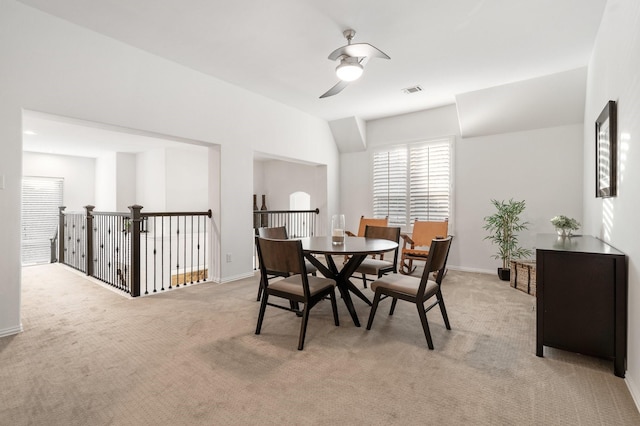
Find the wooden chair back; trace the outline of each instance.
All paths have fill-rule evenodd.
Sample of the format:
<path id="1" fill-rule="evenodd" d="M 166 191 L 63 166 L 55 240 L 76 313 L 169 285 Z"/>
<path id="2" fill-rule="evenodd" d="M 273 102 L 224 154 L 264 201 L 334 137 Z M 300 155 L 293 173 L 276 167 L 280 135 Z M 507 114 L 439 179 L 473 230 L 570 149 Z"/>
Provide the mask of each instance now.
<path id="1" fill-rule="evenodd" d="M 361 216 L 359 227 L 357 235 L 359 237 L 364 237 L 366 228 L 368 226 L 387 227 L 388 223 L 388 217 L 382 218 L 366 218 L 363 216 Z"/>
<path id="2" fill-rule="evenodd" d="M 420 287 L 418 291 L 418 299 L 423 295 L 427 286 L 427 283 L 433 272 L 437 272 L 435 282 L 440 285 L 446 269 L 446 265 L 451 244 L 452 238 L 453 237 L 449 236 L 441 239 L 433 239 L 430 246 L 429 253 L 421 279 Z"/>
<path id="3" fill-rule="evenodd" d="M 275 239 L 288 239 L 287 231 L 285 226 L 281 226 L 279 227 L 262 227 L 258 228 L 258 236 L 262 238 Z"/>
<path id="4" fill-rule="evenodd" d="M 400 234 L 401 230 L 400 227 L 374 226 L 368 225 L 365 228 L 364 237 L 371 238 L 385 239 L 387 240 L 396 242 L 398 245 L 394 251 L 394 257 L 393 261 L 394 269 L 394 273 L 397 269 L 397 265 L 399 246 Z M 384 253 L 380 257 L 382 261 Z"/>
<path id="5" fill-rule="evenodd" d="M 445 238 L 448 234 L 448 221 L 421 221 L 417 220 L 414 222 L 413 231 L 411 237 L 415 247 L 427 247 L 431 245 L 433 239 L 438 238 Z"/>
<path id="6" fill-rule="evenodd" d="M 301 240 L 266 239 L 268 238 L 257 237 L 257 244 L 260 267 L 263 274 L 281 274 L 285 275 L 294 274 L 302 274 L 306 276 L 306 271 L 302 248 Z"/>

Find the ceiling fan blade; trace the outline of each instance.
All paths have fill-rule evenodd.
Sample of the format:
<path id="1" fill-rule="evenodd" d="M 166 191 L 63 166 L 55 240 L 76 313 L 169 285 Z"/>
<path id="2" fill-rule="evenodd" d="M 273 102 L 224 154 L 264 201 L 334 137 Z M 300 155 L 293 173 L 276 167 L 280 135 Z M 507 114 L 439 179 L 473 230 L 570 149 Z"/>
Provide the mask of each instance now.
<path id="1" fill-rule="evenodd" d="M 321 99 L 324 98 L 335 95 L 342 91 L 342 90 L 348 86 L 349 82 L 343 81 L 339 81 L 339 82 L 326 92 L 322 95 L 320 97 Z"/>
<path id="2" fill-rule="evenodd" d="M 346 45 L 335 50 L 327 57 L 331 60 L 336 60 L 341 57 L 345 55 L 351 57 L 376 57 L 386 59 L 391 59 L 388 55 L 383 52 L 375 47 L 367 43 L 359 43 L 355 44 Z"/>

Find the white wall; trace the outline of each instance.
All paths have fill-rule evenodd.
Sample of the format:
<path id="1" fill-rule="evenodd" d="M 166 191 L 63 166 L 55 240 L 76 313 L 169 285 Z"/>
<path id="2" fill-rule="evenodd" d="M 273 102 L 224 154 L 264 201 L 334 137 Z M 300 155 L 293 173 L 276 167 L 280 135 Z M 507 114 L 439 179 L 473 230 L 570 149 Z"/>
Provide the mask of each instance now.
<path id="1" fill-rule="evenodd" d="M 99 183 L 101 204 L 106 207 L 96 209 L 129 212 L 128 206 L 135 203 L 143 205 L 146 211 L 205 211 L 209 209 L 208 198 L 208 159 L 206 147 L 190 148 L 183 149 L 160 149 L 147 151 L 136 154 L 126 153 L 109 154 L 101 159 L 29 152 L 23 153 L 23 176 L 60 177 L 64 179 L 64 204 L 68 211 L 81 211 L 87 205 L 95 205 L 96 179 Z M 96 177 L 96 162 L 99 170 Z"/>
<path id="2" fill-rule="evenodd" d="M 221 264 L 218 260 L 222 258 L 221 253 L 221 232 L 220 228 L 221 220 L 221 195 L 220 174 L 221 153 L 220 146 L 212 145 L 207 149 L 208 171 L 208 194 L 209 206 L 212 210 L 212 214 L 208 245 L 211 249 L 210 256 L 207 261 L 214 260 L 210 265 L 209 269 L 211 278 L 219 282 L 221 275 Z"/>
<path id="3" fill-rule="evenodd" d="M 96 175 L 95 177 L 96 187 L 95 191 L 96 197 L 95 211 L 123 212 L 129 212 L 128 207 L 136 203 L 136 155 L 130 153 L 110 152 L 102 155 L 96 159 Z"/>
<path id="4" fill-rule="evenodd" d="M 640 80 L 638 72 L 640 68 L 640 3 L 636 0 L 609 0 L 603 17 L 590 63 L 588 72 L 584 130 L 584 216 L 586 233 L 602 238 L 628 256 L 629 289 L 628 294 L 628 344 L 626 381 L 638 406 L 640 407 L 640 269 L 638 261 L 640 257 L 640 245 L 637 240 L 640 231 L 638 195 L 640 191 L 640 152 L 638 141 L 640 137 Z M 605 199 L 595 198 L 595 157 L 594 122 L 609 99 L 617 101 L 619 153 L 618 197 Z"/>
<path id="5" fill-rule="evenodd" d="M 320 212 L 317 221 L 317 229 L 318 235 L 325 235 L 327 231 L 329 200 L 327 188 L 328 182 L 327 167 L 323 165 L 304 164 L 281 160 L 254 160 L 254 192 L 257 196 L 257 207 L 262 208 L 262 194 L 266 195 L 266 205 L 269 210 L 282 210 L 289 209 L 289 195 L 300 190 L 310 195 L 310 205 L 311 209 L 319 208 Z"/>
<path id="6" fill-rule="evenodd" d="M 76 157 L 70 156 L 25 152 L 23 155 L 23 176 L 55 177 L 64 179 L 63 194 L 63 205 L 67 207 L 66 211 L 82 211 L 85 205 L 94 205 L 95 201 L 94 190 L 95 192 L 95 160 L 92 158 Z"/>
<path id="7" fill-rule="evenodd" d="M 370 148 L 391 143 L 399 143 L 424 140 L 426 138 L 432 139 L 444 136 L 454 135 L 459 136 L 460 132 L 456 106 L 450 105 L 444 107 L 427 110 L 380 119 L 367 122 L 366 135 L 367 133 L 367 146 Z"/>
<path id="8" fill-rule="evenodd" d="M 165 178 L 166 202 L 166 211 L 207 211 L 210 207 L 207 196 L 208 190 L 208 159 L 206 148 L 195 149 L 180 149 L 172 148 L 166 150 Z"/>
<path id="9" fill-rule="evenodd" d="M 95 206 L 97 211 L 117 211 L 117 153 L 105 153 L 96 159 L 95 194 L 95 198 L 96 202 Z"/>
<path id="10" fill-rule="evenodd" d="M 22 155 L 22 110 L 26 109 L 219 145 L 220 151 L 220 212 L 214 216 L 219 234 L 220 254 L 234 252 L 234 262 L 220 264 L 220 281 L 227 281 L 252 274 L 252 220 L 251 207 L 253 152 L 257 151 L 327 166 L 328 215 L 338 208 L 338 152 L 326 122 L 255 94 L 43 13 L 12 0 L 2 0 L 0 4 L 0 94 L 0 175 L 5 176 L 5 189 L 0 190 L 0 239 L 3 243 L 0 253 L 0 336 L 20 330 L 20 242 L 18 228 L 10 225 L 20 221 L 20 187 Z"/>
<path id="11" fill-rule="evenodd" d="M 372 215 L 371 153 L 375 147 L 387 144 L 425 140 L 452 135 L 456 138 L 454 153 L 454 214 L 451 231 L 455 236 L 448 262 L 451 268 L 494 273 L 501 262 L 492 258 L 496 250 L 484 239 L 486 232 L 482 229 L 484 217 L 492 213 L 491 199 L 523 199 L 528 203 L 524 219 L 532 222 L 528 232 L 521 235 L 521 241 L 525 247 L 533 248 L 536 233 L 553 232 L 549 219 L 560 213 L 582 220 L 582 164 L 577 159 L 582 157 L 583 130 L 581 124 L 472 138 L 461 138 L 457 133 L 457 116 L 455 105 L 434 110 L 381 119 L 368 123 L 369 148 L 367 152 L 343 154 L 341 164 L 342 205 L 347 218 L 347 228 L 356 231 L 360 215 Z"/>
<path id="12" fill-rule="evenodd" d="M 254 160 L 253 165 L 253 192 L 256 196 L 256 202 L 258 209 L 262 206 L 262 202 L 261 198 L 263 194 L 266 195 L 266 189 L 264 171 L 264 167 L 265 161 L 261 160 Z"/>
<path id="13" fill-rule="evenodd" d="M 483 238 L 488 234 L 482 228 L 484 224 L 483 218 L 493 213 L 494 209 L 490 203 L 491 199 L 506 200 L 511 199 L 526 201 L 526 209 L 522 217 L 530 223 L 527 231 L 519 234 L 519 240 L 523 247 L 534 249 L 536 233 L 550 233 L 555 232 L 549 221 L 552 217 L 562 214 L 575 218 L 581 222 L 582 188 L 582 165 L 577 159 L 582 157 L 582 124 L 556 127 L 472 138 L 466 138 L 459 141 L 456 147 L 455 177 L 456 202 L 456 245 L 452 247 L 451 264 L 463 269 L 495 271 L 501 261 L 490 258 L 497 249 Z"/>
<path id="14" fill-rule="evenodd" d="M 136 154 L 136 187 L 137 203 L 143 206 L 145 211 L 155 212 L 164 211 L 166 207 L 166 192 L 164 189 L 166 186 L 166 175 L 164 167 L 165 163 L 165 149 L 155 149 Z"/>
<path id="15" fill-rule="evenodd" d="M 116 154 L 116 176 L 115 174 L 116 182 L 116 198 L 115 211 L 124 212 L 128 212 L 129 211 L 128 207 L 136 203 L 136 154 L 120 152 Z"/>
<path id="16" fill-rule="evenodd" d="M 341 194 L 341 200 L 340 204 L 342 208 L 341 213 L 345 214 L 346 229 L 356 234 L 358 231 L 360 216 L 373 217 L 372 182 L 371 157 L 371 149 L 360 152 L 345 153 L 341 154 L 340 170 Z"/>
<path id="17" fill-rule="evenodd" d="M 268 209 L 275 210 L 280 210 L 289 209 L 289 198 L 290 194 L 300 191 L 308 193 L 310 196 L 311 209 L 319 208 L 321 212 L 326 212 L 327 208 L 327 184 L 326 167 L 301 164 L 277 160 L 271 160 L 262 162 L 263 183 L 265 190 L 267 205 Z M 318 233 L 323 235 L 324 229 L 318 228 Z M 258 202 L 261 207 L 261 198 L 259 197 Z"/>

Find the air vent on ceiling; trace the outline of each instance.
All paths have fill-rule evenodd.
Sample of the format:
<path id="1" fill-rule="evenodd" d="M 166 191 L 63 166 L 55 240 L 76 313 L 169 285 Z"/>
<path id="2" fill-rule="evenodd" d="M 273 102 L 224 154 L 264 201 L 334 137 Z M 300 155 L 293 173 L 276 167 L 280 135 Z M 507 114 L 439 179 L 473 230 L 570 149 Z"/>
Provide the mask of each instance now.
<path id="1" fill-rule="evenodd" d="M 403 89 L 402 90 L 403 92 L 407 94 L 411 94 L 419 92 L 423 90 L 420 85 L 417 85 L 415 86 Z"/>

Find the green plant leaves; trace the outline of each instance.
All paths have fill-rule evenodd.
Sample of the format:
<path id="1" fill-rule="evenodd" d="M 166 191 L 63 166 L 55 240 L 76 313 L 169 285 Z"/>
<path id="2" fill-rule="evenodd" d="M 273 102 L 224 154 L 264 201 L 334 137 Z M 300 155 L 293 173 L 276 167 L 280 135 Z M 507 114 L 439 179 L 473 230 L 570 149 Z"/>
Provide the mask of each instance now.
<path id="1" fill-rule="evenodd" d="M 531 256 L 533 252 L 519 246 L 517 233 L 522 231 L 528 229 L 529 223 L 520 219 L 520 215 L 524 212 L 526 205 L 524 200 L 520 201 L 516 201 L 512 199 L 508 201 L 500 201 L 492 199 L 491 202 L 496 209 L 496 213 L 490 216 L 484 218 L 485 224 L 483 228 L 491 234 L 484 238 L 498 246 L 498 252 L 492 257 L 503 260 L 503 268 L 509 268 L 509 263 L 511 259 L 516 259 Z"/>

